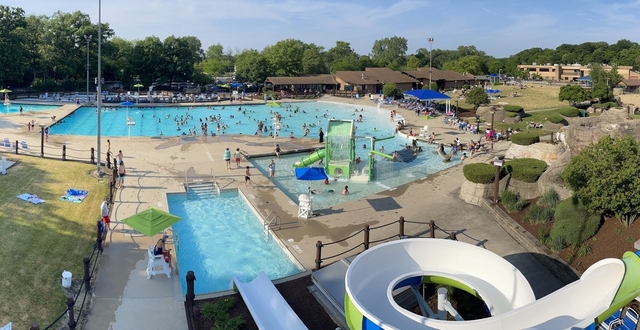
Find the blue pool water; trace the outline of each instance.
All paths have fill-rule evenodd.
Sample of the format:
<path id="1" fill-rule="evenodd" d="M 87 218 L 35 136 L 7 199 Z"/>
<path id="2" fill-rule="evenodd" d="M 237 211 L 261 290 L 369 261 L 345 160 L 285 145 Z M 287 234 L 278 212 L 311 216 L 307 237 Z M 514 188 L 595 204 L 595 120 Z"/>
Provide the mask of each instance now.
<path id="1" fill-rule="evenodd" d="M 194 198 L 191 194 L 188 200 L 186 194 L 167 194 L 169 210 L 172 214 L 180 216 L 182 220 L 173 225 L 173 231 L 178 235 L 177 260 L 181 275 L 183 293 L 186 293 L 185 275 L 190 269 L 196 274 L 195 293 L 202 294 L 228 290 L 233 277 L 237 277 L 245 281 L 250 281 L 261 271 L 265 272 L 270 279 L 277 279 L 303 272 L 277 244 L 274 238 L 267 239 L 262 224 L 241 196 L 234 190 L 221 193 L 220 197 L 206 198 Z"/>
<path id="2" fill-rule="evenodd" d="M 53 105 L 35 105 L 29 104 L 11 103 L 8 105 L 0 104 L 0 113 L 5 114 L 19 113 L 20 106 L 22 107 L 24 113 L 35 111 L 49 111 L 58 109 L 61 106 Z"/>
<path id="3" fill-rule="evenodd" d="M 276 165 L 276 171 L 273 181 L 277 187 L 283 191 L 294 203 L 298 204 L 298 195 L 308 193 L 308 186 L 316 193 L 312 195 L 314 209 L 318 210 L 332 207 L 336 205 L 360 199 L 425 177 L 460 163 L 460 156 L 454 156 L 450 162 L 445 163 L 435 151 L 435 146 L 419 143 L 424 151 L 418 154 L 416 159 L 408 163 L 390 161 L 376 156 L 376 166 L 374 171 L 376 178 L 370 182 L 357 182 L 353 180 L 330 180 L 329 186 L 320 181 L 301 181 L 296 179 L 293 164 L 308 154 L 285 155 L 280 158 L 271 157 L 251 158 L 251 163 L 266 176 L 268 176 L 268 165 L 273 158 Z M 397 150 L 402 150 L 408 140 L 399 136 L 389 140 L 376 142 L 376 150 L 384 146 L 386 154 Z M 358 147 L 355 154 L 366 161 L 369 149 Z M 349 186 L 349 194 L 345 196 L 341 194 L 345 185 Z M 356 143 L 364 144 L 365 139 L 357 139 Z M 329 190 L 335 191 L 331 194 Z"/>
<path id="4" fill-rule="evenodd" d="M 221 134 L 245 134 L 254 135 L 257 130 L 258 121 L 263 121 L 266 127 L 271 129 L 262 135 L 266 136 L 273 132 L 273 112 L 279 112 L 282 116 L 282 129 L 277 133 L 281 137 L 288 137 L 292 131 L 296 138 L 304 137 L 303 123 L 309 127 L 309 138 L 317 139 L 319 126 L 326 130 L 327 120 L 333 118 L 346 120 L 355 119 L 362 113 L 363 121 L 357 124 L 357 135 L 373 134 L 379 137 L 393 134 L 394 128 L 389 122 L 389 110 L 366 107 L 363 112 L 355 112 L 356 106 L 325 102 L 299 102 L 295 103 L 284 103 L 282 107 L 272 107 L 265 105 L 233 105 L 208 107 L 204 106 L 186 107 L 188 106 L 147 108 L 105 107 L 102 112 L 101 123 L 101 133 L 105 136 L 128 136 L 130 127 L 132 136 L 158 136 L 161 131 L 163 136 L 179 136 L 190 129 L 195 130 L 200 136 L 200 119 L 207 123 L 209 134 L 216 133 L 216 123 L 221 123 Z M 81 107 L 68 117 L 50 128 L 51 134 L 82 135 L 95 135 L 97 122 L 95 107 Z M 177 130 L 178 125 L 174 120 L 182 118 L 191 118 Z M 213 123 L 209 121 L 210 115 L 221 119 Z M 127 126 L 127 117 L 136 124 Z M 285 105 L 291 105 L 289 112 Z M 300 108 L 298 112 L 294 111 L 296 107 Z"/>

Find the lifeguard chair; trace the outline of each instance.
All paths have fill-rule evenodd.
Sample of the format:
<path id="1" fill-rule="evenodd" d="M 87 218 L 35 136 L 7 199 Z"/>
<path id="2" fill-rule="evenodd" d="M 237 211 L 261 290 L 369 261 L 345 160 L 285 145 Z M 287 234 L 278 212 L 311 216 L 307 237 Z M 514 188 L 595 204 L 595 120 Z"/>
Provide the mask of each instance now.
<path id="1" fill-rule="evenodd" d="M 299 198 L 299 203 L 298 218 L 302 218 L 307 219 L 313 216 L 312 200 L 310 196 L 306 194 L 300 194 L 298 200 Z"/>
<path id="2" fill-rule="evenodd" d="M 422 129 L 421 127 L 420 133 L 420 136 L 426 138 L 427 138 L 429 134 L 428 131 L 428 125 L 424 125 Z"/>

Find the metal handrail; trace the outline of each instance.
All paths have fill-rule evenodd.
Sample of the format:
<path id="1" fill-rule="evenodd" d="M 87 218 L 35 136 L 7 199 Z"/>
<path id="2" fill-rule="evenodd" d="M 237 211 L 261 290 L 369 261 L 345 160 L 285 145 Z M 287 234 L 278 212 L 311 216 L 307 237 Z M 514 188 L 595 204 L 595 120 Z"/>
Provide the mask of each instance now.
<path id="1" fill-rule="evenodd" d="M 264 227 L 265 235 L 268 235 L 268 231 L 270 227 L 271 229 L 272 224 L 277 226 L 278 229 L 280 229 L 281 223 L 281 219 L 274 210 L 267 217 L 263 225 Z"/>

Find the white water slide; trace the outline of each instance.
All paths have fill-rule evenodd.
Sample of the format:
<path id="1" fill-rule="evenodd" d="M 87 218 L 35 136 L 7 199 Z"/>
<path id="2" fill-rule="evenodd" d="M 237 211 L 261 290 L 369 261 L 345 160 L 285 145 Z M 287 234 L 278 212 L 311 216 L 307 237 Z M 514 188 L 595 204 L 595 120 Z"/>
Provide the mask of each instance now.
<path id="1" fill-rule="evenodd" d="M 264 272 L 261 271 L 253 281 L 246 283 L 234 277 L 233 282 L 241 295 L 259 329 L 266 330 L 277 329 L 306 330 L 308 329 L 291 308 Z"/>
<path id="2" fill-rule="evenodd" d="M 594 323 L 595 318 L 609 308 L 625 273 L 625 265 L 621 259 L 606 259 L 598 262 L 589 268 L 580 279 L 536 301 L 530 285 L 518 269 L 499 256 L 487 250 L 462 242 L 440 239 L 426 239 L 417 238 L 396 241 L 380 245 L 365 251 L 355 258 L 348 268 L 345 279 L 346 293 L 349 297 L 351 306 L 359 311 L 353 318 L 358 318 L 360 313 L 374 326 L 362 328 L 403 329 L 582 329 Z M 476 290 L 487 306 L 492 316 L 484 319 L 468 321 L 447 321 L 424 317 L 405 310 L 395 302 L 392 293 L 396 285 L 404 280 L 425 275 L 438 276 L 450 279 Z M 366 322 L 361 321 L 352 323 L 361 325 Z"/>

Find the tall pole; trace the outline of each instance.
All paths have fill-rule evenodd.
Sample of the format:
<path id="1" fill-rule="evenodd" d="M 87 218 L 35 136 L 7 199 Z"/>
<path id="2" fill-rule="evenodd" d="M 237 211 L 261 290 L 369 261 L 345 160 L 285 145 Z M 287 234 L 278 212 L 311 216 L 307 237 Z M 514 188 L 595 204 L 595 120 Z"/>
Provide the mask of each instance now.
<path id="1" fill-rule="evenodd" d="M 89 73 L 90 69 L 89 54 L 89 43 L 92 37 L 92 35 L 85 35 L 84 37 L 86 41 L 87 45 L 87 54 L 86 59 L 87 57 L 86 74 L 86 101 L 89 102 L 89 80 L 90 78 Z"/>
<path id="2" fill-rule="evenodd" d="M 428 42 L 430 43 L 429 60 L 429 88 L 427 89 L 431 90 L 432 88 L 432 44 L 434 40 L 434 38 L 430 38 L 432 37 L 428 38 Z"/>
<path id="3" fill-rule="evenodd" d="M 98 0 L 99 4 L 98 27 L 98 57 L 97 90 L 97 175 L 100 176 L 101 170 L 100 168 L 101 164 L 101 108 L 102 104 L 101 99 L 102 92 L 101 87 L 101 41 L 102 37 L 101 24 L 101 0 Z"/>
<path id="4" fill-rule="evenodd" d="M 491 111 L 491 123 L 490 132 L 489 136 L 491 137 L 490 146 L 490 151 L 493 152 L 494 140 L 495 136 L 494 123 L 494 119 L 495 111 Z"/>

